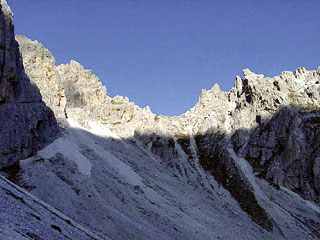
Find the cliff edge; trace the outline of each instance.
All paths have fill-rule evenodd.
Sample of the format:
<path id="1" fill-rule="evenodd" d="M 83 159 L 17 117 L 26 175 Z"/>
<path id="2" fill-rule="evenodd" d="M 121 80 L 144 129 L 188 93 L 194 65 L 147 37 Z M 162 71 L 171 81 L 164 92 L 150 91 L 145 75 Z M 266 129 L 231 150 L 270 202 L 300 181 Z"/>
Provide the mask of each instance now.
<path id="1" fill-rule="evenodd" d="M 12 13 L 5 0 L 1 0 L 0 23 L 0 92 L 0 167 L 1 168 L 17 163 L 21 159 L 26 158 L 34 154 L 39 150 L 54 140 L 59 132 L 59 128 L 53 113 L 42 101 L 41 95 L 37 87 L 33 84 L 31 84 L 29 79 L 25 73 L 18 45 L 14 36 L 14 28 L 12 18 Z"/>

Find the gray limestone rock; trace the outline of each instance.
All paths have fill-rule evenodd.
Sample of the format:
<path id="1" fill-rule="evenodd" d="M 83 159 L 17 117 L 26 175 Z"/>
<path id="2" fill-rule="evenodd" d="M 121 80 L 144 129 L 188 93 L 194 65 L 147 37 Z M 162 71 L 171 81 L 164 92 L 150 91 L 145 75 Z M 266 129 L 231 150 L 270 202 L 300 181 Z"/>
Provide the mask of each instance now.
<path id="1" fill-rule="evenodd" d="M 23 59 L 25 70 L 33 84 L 35 84 L 39 89 L 42 96 L 42 100 L 53 110 L 57 119 L 65 118 L 65 108 L 66 102 L 63 89 L 59 82 L 59 76 L 56 69 L 56 65 L 55 60 L 49 51 L 36 41 L 32 41 L 24 36 L 22 35 L 16 35 L 16 41 L 18 42 L 19 46 Z"/>
<path id="2" fill-rule="evenodd" d="M 0 92 L 0 133 L 1 137 L 0 142 L 0 168 L 14 164 L 19 160 L 30 156 L 34 154 L 40 149 L 52 142 L 59 132 L 57 124 L 52 111 L 42 102 L 40 93 L 38 89 L 35 85 L 31 84 L 29 79 L 25 74 L 21 56 L 19 50 L 18 45 L 14 37 L 12 17 L 12 13 L 5 0 L 1 0 L 0 23 Z"/>
<path id="3" fill-rule="evenodd" d="M 319 194 L 320 190 L 319 185 L 319 159 L 320 119 L 320 112 L 307 112 L 297 108 L 291 108 L 287 107 L 282 109 L 268 122 L 262 124 L 250 133 L 250 137 L 244 148 L 239 150 L 239 153 L 244 156 L 252 165 L 257 172 L 262 176 L 278 186 L 284 186 L 298 193 L 306 199 L 312 200 L 319 203 L 320 201 Z"/>
<path id="4" fill-rule="evenodd" d="M 237 157 L 228 144 L 223 134 L 205 134 L 194 138 L 172 139 L 154 135 L 144 135 L 136 136 L 139 141 L 134 138 L 121 139 L 102 125 L 90 125 L 92 129 L 88 130 L 69 120 L 72 127 L 63 132 L 62 136 L 32 157 L 20 162 L 21 170 L 18 175 L 18 183 L 38 197 L 86 227 L 104 239 L 108 237 L 112 239 L 252 239 L 318 239 L 320 227 L 320 208 L 283 188 L 277 189 L 265 181 L 255 177 L 245 160 Z"/>
<path id="5" fill-rule="evenodd" d="M 307 199 L 318 201 L 319 188 L 318 166 L 315 161 L 316 157 L 307 155 L 309 160 L 305 160 L 306 155 L 299 152 L 312 152 L 316 151 L 313 145 L 307 144 L 303 136 L 307 135 L 312 131 L 305 132 L 308 127 L 298 128 L 291 133 L 292 126 L 286 125 L 299 118 L 304 119 L 310 112 L 319 110 L 320 104 L 320 76 L 319 71 L 309 71 L 304 68 L 297 69 L 295 73 L 289 72 L 282 72 L 280 76 L 272 78 L 254 73 L 248 69 L 244 69 L 242 78 L 237 76 L 234 88 L 227 92 L 222 92 L 217 84 L 211 90 L 203 90 L 196 105 L 184 114 L 177 117 L 168 117 L 153 114 L 149 108 L 140 108 L 126 98 L 119 96 L 112 98 L 108 97 L 106 90 L 97 77 L 89 70 L 84 69 L 79 63 L 72 61 L 54 68 L 54 61 L 49 51 L 36 41 L 32 42 L 21 36 L 17 38 L 25 60 L 26 71 L 32 82 L 36 83 L 44 96 L 51 96 L 43 99 L 52 108 L 57 116 L 63 115 L 61 105 L 66 116 L 78 122 L 83 126 L 89 129 L 89 121 L 96 121 L 123 138 L 136 138 L 149 148 L 152 152 L 166 160 L 175 161 L 176 151 L 172 142 L 176 139 L 187 139 L 191 137 L 211 134 L 216 135 L 223 134 L 226 138 L 226 145 L 232 143 L 235 152 L 244 151 L 247 159 L 261 175 L 275 183 L 285 186 L 300 193 Z M 281 142 L 285 148 L 294 149 L 286 155 L 279 155 L 277 160 L 274 155 L 280 150 L 276 142 Z M 257 129 L 267 128 L 269 122 L 281 129 L 281 136 L 278 130 L 256 134 Z M 56 96 L 65 96 L 65 104 L 56 101 Z M 304 163 L 308 162 L 308 167 L 299 167 L 299 164 L 291 164 L 299 161 Z M 53 82 L 52 88 L 47 88 L 49 82 Z M 279 158 L 283 162 L 283 166 L 279 167 Z M 303 191 L 299 188 L 308 183 Z M 292 134 L 288 142 L 289 134 L 284 131 L 288 131 Z M 288 173 L 283 173 L 284 168 L 288 168 Z M 312 174 L 312 179 L 304 176 Z M 317 130 L 317 125 L 312 127 Z M 285 107 L 292 110 L 284 110 Z"/>

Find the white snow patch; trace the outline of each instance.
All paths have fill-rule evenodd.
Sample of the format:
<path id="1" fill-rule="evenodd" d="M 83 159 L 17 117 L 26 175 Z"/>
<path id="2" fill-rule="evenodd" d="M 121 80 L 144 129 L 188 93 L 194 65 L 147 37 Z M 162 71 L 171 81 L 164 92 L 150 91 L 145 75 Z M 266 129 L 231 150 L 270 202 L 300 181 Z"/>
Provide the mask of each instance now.
<path id="1" fill-rule="evenodd" d="M 68 118 L 67 120 L 70 126 L 70 127 L 75 128 L 85 129 L 83 127 L 74 120 L 72 118 Z"/>

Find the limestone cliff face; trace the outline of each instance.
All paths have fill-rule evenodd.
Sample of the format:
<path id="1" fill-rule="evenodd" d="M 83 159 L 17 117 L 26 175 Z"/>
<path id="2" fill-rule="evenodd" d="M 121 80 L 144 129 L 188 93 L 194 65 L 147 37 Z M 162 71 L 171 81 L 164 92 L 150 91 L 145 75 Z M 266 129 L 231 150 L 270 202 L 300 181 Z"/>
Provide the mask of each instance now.
<path id="1" fill-rule="evenodd" d="M 234 88 L 227 92 L 222 92 L 217 84 L 210 91 L 203 90 L 199 100 L 195 107 L 182 116 L 195 123 L 190 125 L 194 125 L 197 121 L 199 126 L 191 133 L 195 135 L 200 128 L 200 133 L 212 128 L 216 128 L 231 134 L 240 129 L 250 129 L 256 127 L 262 122 L 267 121 L 278 111 L 285 106 L 303 108 L 310 111 L 319 109 L 320 105 L 320 86 L 319 82 L 320 78 L 320 69 L 317 71 L 308 71 L 304 68 L 299 68 L 294 75 L 292 72 L 284 72 L 279 76 L 273 78 L 265 77 L 261 74 L 252 73 L 248 68 L 243 70 L 244 75 L 243 79 L 237 76 Z"/>
<path id="2" fill-rule="evenodd" d="M 305 198 L 320 202 L 319 189 L 320 191 L 320 171 L 319 158 L 320 154 L 319 150 L 320 128 L 320 112 L 311 112 L 295 108 L 286 107 L 275 114 L 270 121 L 263 123 L 249 134 L 249 138 L 243 147 L 240 147 L 238 153 L 247 159 L 256 171 L 260 173 L 260 176 L 265 178 L 279 186 L 284 186 L 298 193 Z M 235 144 L 238 148 L 240 143 L 235 140 Z"/>
<path id="3" fill-rule="evenodd" d="M 319 131 L 318 116 L 320 112 L 320 87 L 319 83 L 320 77 L 320 68 L 316 71 L 308 71 L 304 68 L 298 68 L 294 74 L 290 72 L 283 72 L 279 77 L 269 78 L 263 78 L 251 73 L 245 73 L 244 84 L 242 94 L 245 98 L 242 102 L 238 103 L 239 109 L 236 109 L 234 114 L 235 132 L 232 136 L 232 143 L 239 156 L 243 156 L 253 167 L 255 171 L 268 180 L 277 185 L 284 186 L 298 193 L 305 198 L 319 202 L 319 179 L 318 164 L 317 160 L 318 152 L 317 140 L 320 136 Z"/>
<path id="4" fill-rule="evenodd" d="M 0 23 L 0 116 L 0 168 L 16 163 L 20 159 L 28 157 L 52 141 L 59 132 L 53 113 L 41 100 L 41 96 L 38 89 L 35 85 L 31 84 L 29 79 L 25 74 L 23 65 L 17 42 L 15 42 L 12 18 L 12 13 L 5 0 L 1 0 Z"/>
<path id="5" fill-rule="evenodd" d="M 24 60 L 25 70 L 33 83 L 38 86 L 45 102 L 54 112 L 57 119 L 61 121 L 67 117 L 73 118 L 86 127 L 88 119 L 98 121 L 106 125 L 123 137 L 132 137 L 134 134 L 134 130 L 148 124 L 154 116 L 148 107 L 143 109 L 140 108 L 130 101 L 126 97 L 118 96 L 111 98 L 107 96 L 106 88 L 101 83 L 99 79 L 89 70 L 84 69 L 80 64 L 73 60 L 68 64 L 63 64 L 56 67 L 54 59 L 49 51 L 36 41 L 32 41 L 24 36 L 15 36 Z"/>
<path id="6" fill-rule="evenodd" d="M 221 91 L 218 85 L 209 90 L 203 90 L 197 104 L 183 115 L 176 117 L 169 117 L 153 114 L 148 107 L 140 108 L 126 98 L 119 96 L 112 98 L 108 97 L 106 90 L 97 77 L 89 70 L 84 69 L 79 63 L 72 61 L 68 64 L 54 67 L 54 60 L 50 53 L 37 42 L 32 42 L 24 37 L 17 37 L 24 59 L 26 71 L 31 80 L 39 87 L 45 101 L 54 111 L 57 117 L 65 115 L 75 120 L 88 128 L 88 121 L 96 121 L 107 127 L 122 138 L 133 138 L 137 139 L 150 148 L 151 151 L 167 161 L 174 161 L 177 157 L 177 146 L 181 145 L 186 154 L 191 154 L 191 142 L 195 142 L 198 149 L 197 153 L 202 166 L 213 173 L 218 180 L 222 171 L 228 172 L 233 168 L 235 172 L 239 172 L 234 164 L 225 165 L 229 158 L 226 153 L 228 149 L 232 148 L 241 156 L 245 157 L 258 173 L 273 183 L 283 185 L 299 193 L 304 197 L 319 202 L 319 165 L 316 142 L 318 128 L 317 121 L 307 120 L 320 109 L 320 68 L 316 71 L 308 71 L 304 68 L 297 69 L 295 73 L 289 72 L 284 72 L 273 78 L 265 77 L 260 74 L 256 74 L 247 69 L 243 69 L 243 77 L 236 77 L 235 86 L 228 92 Z M 219 144 L 223 135 L 224 144 Z M 220 172 L 214 171 L 213 167 L 221 170 Z M 219 156 L 225 158 L 219 160 Z M 208 144 L 213 147 L 208 148 Z M 220 152 L 225 154 L 216 154 Z"/>
<path id="7" fill-rule="evenodd" d="M 22 35 L 17 35 L 16 39 L 19 44 L 20 49 L 23 59 L 25 70 L 32 81 L 39 89 L 43 100 L 54 112 L 57 119 L 65 118 L 65 113 L 64 113 L 66 102 L 64 94 L 64 90 L 60 87 L 59 82 L 59 76 L 57 72 L 55 60 L 49 51 L 36 41 L 32 41 L 24 36 Z"/>
<path id="8" fill-rule="evenodd" d="M 66 98 L 66 111 L 67 117 L 74 119 L 86 126 L 88 120 L 94 120 L 106 125 L 118 133 L 123 137 L 132 137 L 134 129 L 144 123 L 148 122 L 148 119 L 153 115 L 148 108 L 142 109 L 130 102 L 127 97 L 115 96 L 113 99 L 107 96 L 106 88 L 102 84 L 98 78 L 89 70 L 84 69 L 80 64 L 75 61 L 71 61 L 70 64 L 63 64 L 57 67 L 57 70 L 60 80 L 59 84 L 64 90 Z"/>
<path id="9" fill-rule="evenodd" d="M 298 193 L 305 198 L 316 202 L 320 201 L 319 175 L 318 146 L 319 133 L 320 95 L 320 68 L 316 71 L 308 71 L 304 68 L 298 68 L 294 74 L 290 72 L 284 72 L 279 76 L 272 78 L 266 78 L 262 75 L 255 74 L 245 68 L 243 79 L 237 78 L 235 86 L 229 93 L 220 92 L 216 86 L 210 91 L 204 91 L 199 102 L 191 111 L 203 113 L 207 111 L 210 115 L 217 114 L 213 119 L 200 125 L 213 126 L 215 134 L 222 133 L 231 141 L 220 147 L 220 151 L 229 144 L 237 152 L 239 157 L 244 157 L 258 174 L 274 184 L 280 186 L 284 186 Z M 212 166 L 211 170 L 218 168 L 221 164 L 214 165 L 218 158 L 204 158 L 204 166 Z M 212 108 L 206 106 L 218 105 Z M 217 125 L 211 125 L 220 120 Z M 222 172 L 215 172 L 217 176 Z"/>

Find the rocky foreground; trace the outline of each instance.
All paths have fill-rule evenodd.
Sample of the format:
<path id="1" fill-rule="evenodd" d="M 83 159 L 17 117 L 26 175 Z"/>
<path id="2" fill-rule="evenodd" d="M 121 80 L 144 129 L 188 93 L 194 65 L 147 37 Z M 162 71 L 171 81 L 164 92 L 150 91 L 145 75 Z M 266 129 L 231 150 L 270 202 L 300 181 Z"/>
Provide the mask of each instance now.
<path id="1" fill-rule="evenodd" d="M 5 1 L 1 0 L 1 36 L 3 48 L 2 54 L 0 119 L 3 123 L 0 128 L 0 164 L 3 175 L 8 179 L 0 178 L 0 190 L 5 198 L 0 198 L 0 219 L 5 219 L 5 224 L 0 227 L 0 235 L 9 239 L 225 239 L 320 239 L 320 152 L 319 148 L 320 130 L 320 68 L 313 72 L 300 67 L 295 73 L 285 71 L 279 76 L 270 78 L 255 74 L 245 68 L 243 78 L 237 76 L 234 88 L 227 92 L 222 92 L 217 84 L 210 90 L 203 90 L 198 103 L 185 114 L 175 117 L 168 117 L 153 114 L 148 107 L 140 108 L 125 97 L 117 96 L 112 98 L 107 95 L 106 89 L 92 72 L 83 68 L 79 63 L 72 61 L 68 64 L 57 66 L 51 53 L 39 43 L 22 36 L 14 38 L 11 12 Z M 21 206 L 22 210 L 14 209 L 14 205 Z"/>

